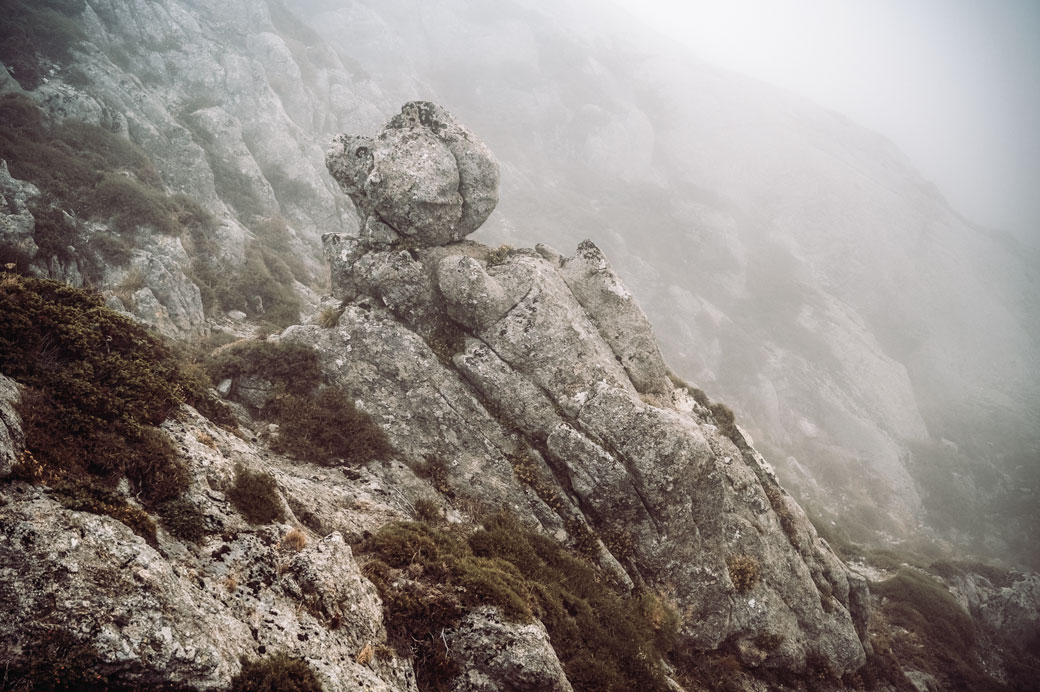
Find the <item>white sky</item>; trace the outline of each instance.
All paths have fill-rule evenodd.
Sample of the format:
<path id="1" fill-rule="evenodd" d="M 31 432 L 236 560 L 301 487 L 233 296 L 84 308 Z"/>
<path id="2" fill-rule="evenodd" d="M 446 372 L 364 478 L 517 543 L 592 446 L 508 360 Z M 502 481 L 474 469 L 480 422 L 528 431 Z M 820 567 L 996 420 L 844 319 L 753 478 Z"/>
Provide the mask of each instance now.
<path id="1" fill-rule="evenodd" d="M 680 40 L 708 61 L 804 95 L 892 139 L 915 163 L 924 177 L 936 183 L 955 209 L 976 223 L 1007 230 L 1040 246 L 1040 0 L 614 0 L 662 32 Z"/>

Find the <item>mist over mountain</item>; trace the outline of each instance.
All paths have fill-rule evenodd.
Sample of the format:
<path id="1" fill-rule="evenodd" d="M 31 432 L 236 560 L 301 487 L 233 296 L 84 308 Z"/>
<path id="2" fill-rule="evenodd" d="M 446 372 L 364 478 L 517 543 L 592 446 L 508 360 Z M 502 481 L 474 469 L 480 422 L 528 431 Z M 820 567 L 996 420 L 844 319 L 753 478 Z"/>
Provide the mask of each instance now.
<path id="1" fill-rule="evenodd" d="M 238 658 L 292 650 L 315 666 L 326 689 L 611 689 L 596 659 L 622 660 L 618 674 L 705 690 L 722 678 L 734 689 L 911 689 L 907 687 L 1027 689 L 1040 631 L 1037 536 L 1040 483 L 1040 254 L 1009 236 L 966 220 L 885 138 L 788 93 L 701 62 L 614 7 L 591 2 L 342 0 L 45 0 L 4 0 L 0 80 L 0 253 L 5 334 L 0 341 L 0 486 L 12 619 L 0 632 L 4 654 L 22 666 L 36 636 L 55 631 L 90 644 L 101 673 L 171 689 L 223 689 L 245 669 Z M 472 236 L 438 227 L 435 242 L 409 226 L 436 225 L 383 189 L 412 177 L 469 208 L 478 188 L 495 210 Z M 596 621 L 626 622 L 639 656 L 559 644 Z M 64 606 L 47 622 L 34 584 L 105 614 L 129 591 L 126 609 L 77 630 Z M 118 339 L 119 314 L 181 346 L 212 391 L 142 336 Z M 101 394 L 84 384 L 119 371 L 95 345 L 116 340 L 128 382 Z M 279 510 L 258 520 L 234 498 L 249 484 Z M 162 391 L 163 415 L 123 399 L 144 384 Z M 518 672 L 472 653 L 498 647 L 532 664 Z M 447 149 L 459 171 L 443 180 L 418 169 Z M 491 688 L 454 678 L 458 667 L 503 677 Z M 553 581 L 599 585 L 622 601 L 567 590 Z M 49 577 L 67 552 L 78 569 L 67 583 Z M 369 139 L 328 153 L 330 141 L 342 133 Z M 67 412 L 90 398 L 89 426 Z M 197 623 L 223 622 L 222 640 Z M 463 183 L 463 160 L 483 178 Z M 364 439 L 352 452 L 339 429 Z M 102 307 L 72 291 L 97 290 Z M 216 392 L 231 412 L 209 410 Z M 126 585 L 119 565 L 138 561 Z M 512 534 L 529 553 L 505 550 Z M 416 602 L 446 609 L 416 614 Z"/>
<path id="2" fill-rule="evenodd" d="M 361 64 L 383 89 L 442 101 L 474 125 L 505 161 L 502 204 L 482 234 L 489 239 L 521 246 L 548 237 L 565 246 L 589 236 L 605 249 L 648 310 L 673 369 L 736 405 L 759 444 L 767 445 L 787 482 L 836 515 L 903 537 L 917 534 L 922 523 L 984 551 L 1012 549 L 1033 561 L 1037 447 L 1033 424 L 1040 409 L 1040 378 L 1029 364 L 1038 362 L 1037 256 L 1008 236 L 978 228 L 959 215 L 889 142 L 843 118 L 759 82 L 712 68 L 613 11 L 572 2 L 558 5 L 551 15 L 536 3 L 507 3 L 490 12 L 473 3 L 442 3 L 414 12 L 403 3 L 301 4 L 301 14 L 339 53 Z"/>

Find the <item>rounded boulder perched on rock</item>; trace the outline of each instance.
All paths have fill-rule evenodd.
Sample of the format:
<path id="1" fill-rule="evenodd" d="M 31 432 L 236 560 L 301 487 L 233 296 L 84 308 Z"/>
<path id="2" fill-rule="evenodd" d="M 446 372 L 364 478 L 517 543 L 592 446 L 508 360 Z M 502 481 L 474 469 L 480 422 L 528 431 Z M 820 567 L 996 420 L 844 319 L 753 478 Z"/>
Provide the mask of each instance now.
<path id="1" fill-rule="evenodd" d="M 364 228 L 373 216 L 420 246 L 442 245 L 460 240 L 480 227 L 497 205 L 499 176 L 498 164 L 486 146 L 439 105 L 427 102 L 409 102 L 384 127 L 375 139 L 357 135 L 338 135 L 326 153 L 326 164 L 330 172 L 357 207 Z"/>

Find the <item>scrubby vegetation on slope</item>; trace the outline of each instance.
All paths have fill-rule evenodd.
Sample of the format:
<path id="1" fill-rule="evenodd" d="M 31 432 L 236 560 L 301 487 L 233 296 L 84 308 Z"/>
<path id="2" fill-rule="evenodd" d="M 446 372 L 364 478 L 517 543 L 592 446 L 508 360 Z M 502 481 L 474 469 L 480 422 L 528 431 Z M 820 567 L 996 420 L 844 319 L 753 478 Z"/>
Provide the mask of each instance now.
<path id="1" fill-rule="evenodd" d="M 226 378 L 252 377 L 272 383 L 271 397 L 259 413 L 263 418 L 279 423 L 281 433 L 271 442 L 274 450 L 325 466 L 341 464 L 353 465 L 391 457 L 394 451 L 385 433 L 337 387 L 321 387 L 322 376 L 317 353 L 308 346 L 265 341 L 249 340 L 229 345 L 215 352 L 206 365 L 215 384 Z"/>
<path id="2" fill-rule="evenodd" d="M 444 690 L 458 669 L 445 655 L 439 632 L 459 619 L 468 607 L 495 605 L 508 620 L 523 621 L 536 617 L 546 625 L 553 646 L 575 690 L 605 692 L 641 689 L 649 691 L 668 689 L 659 663 L 675 643 L 678 616 L 655 595 L 625 596 L 613 590 L 602 572 L 546 537 L 523 528 L 513 518 L 501 514 L 488 519 L 481 528 L 464 538 L 426 523 L 394 523 L 386 526 L 362 546 L 370 558 L 364 572 L 377 586 L 385 605 L 388 628 L 400 647 L 412 650 L 422 690 Z"/>
<path id="3" fill-rule="evenodd" d="M 286 654 L 276 654 L 257 661 L 244 661 L 241 672 L 233 678 L 230 692 L 322 692 L 323 688 L 314 673 L 305 661 L 294 658 Z"/>
<path id="4" fill-rule="evenodd" d="M 71 506 L 114 516 L 149 539 L 154 539 L 154 528 L 148 529 L 150 521 L 100 485 L 125 477 L 147 505 L 158 510 L 183 494 L 188 484 L 187 470 L 159 426 L 181 402 L 191 403 L 217 421 L 229 421 L 223 405 L 211 398 L 202 379 L 182 367 L 165 346 L 129 319 L 104 307 L 99 296 L 55 282 L 5 274 L 0 281 L 0 371 L 27 387 L 20 406 L 26 440 L 20 472 L 27 479 L 56 486 Z"/>
<path id="5" fill-rule="evenodd" d="M 64 65 L 71 60 L 71 49 L 75 43 L 83 38 L 83 32 L 73 19 L 81 13 L 85 6 L 85 0 L 1 0 L 0 11 L 4 21 L 0 23 L 0 59 L 23 88 L 32 89 L 39 85 L 45 77 L 45 59 Z"/>

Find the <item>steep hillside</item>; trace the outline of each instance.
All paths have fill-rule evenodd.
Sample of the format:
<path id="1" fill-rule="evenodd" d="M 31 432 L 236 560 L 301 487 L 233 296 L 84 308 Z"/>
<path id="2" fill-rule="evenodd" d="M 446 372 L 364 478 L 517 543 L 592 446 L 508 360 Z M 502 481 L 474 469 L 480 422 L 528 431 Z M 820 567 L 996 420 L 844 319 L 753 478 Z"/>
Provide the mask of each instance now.
<path id="1" fill-rule="evenodd" d="M 0 369 L 14 378 L 0 377 L 0 604 L 7 615 L 0 627 L 4 690 L 327 690 L 498 692 L 525 691 L 916 689 L 1026 689 L 1036 674 L 1037 577 L 965 564 L 888 565 L 865 576 L 843 564 L 775 477 L 727 407 L 668 373 L 648 320 L 600 250 L 587 240 L 568 258 L 551 249 L 492 248 L 466 239 L 494 210 L 499 165 L 482 142 L 438 105 L 410 102 L 376 136 L 340 135 L 327 153 L 328 169 L 360 211 L 361 232 L 322 236 L 338 304 L 323 311 L 317 324 L 291 326 L 276 336 L 240 340 L 217 349 L 203 363 L 215 389 L 138 324 L 102 305 L 100 296 L 7 270 L 0 282 Z"/>
<path id="2" fill-rule="evenodd" d="M 535 2 L 498 2 L 494 12 L 471 0 L 426 3 L 308 0 L 295 3 L 114 0 L 6 0 L 1 78 L 4 218 L 0 236 L 5 261 L 47 277 L 103 289 L 108 304 L 172 337 L 198 342 L 245 333 L 261 322 L 278 329 L 315 313 L 328 286 L 318 247 L 322 232 L 357 232 L 357 213 L 320 164 L 327 141 L 339 131 L 372 132 L 405 101 L 424 96 L 446 104 L 484 137 L 502 160 L 501 204 L 477 236 L 493 244 L 574 246 L 590 237 L 613 261 L 654 325 L 673 371 L 731 404 L 786 483 L 836 541 L 909 542 L 918 550 L 998 556 L 1035 565 L 1039 449 L 1033 423 L 1039 416 L 1037 254 L 961 220 L 889 144 L 838 117 L 756 83 L 694 61 L 607 8 L 557 2 L 552 16 Z"/>

